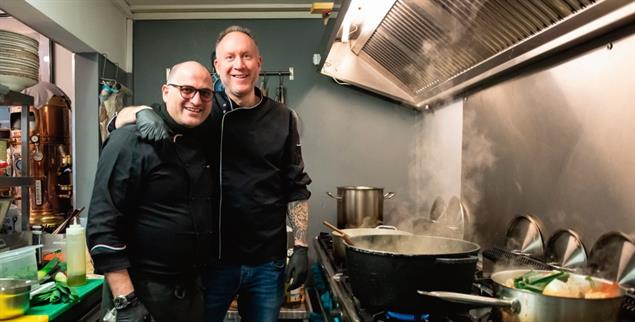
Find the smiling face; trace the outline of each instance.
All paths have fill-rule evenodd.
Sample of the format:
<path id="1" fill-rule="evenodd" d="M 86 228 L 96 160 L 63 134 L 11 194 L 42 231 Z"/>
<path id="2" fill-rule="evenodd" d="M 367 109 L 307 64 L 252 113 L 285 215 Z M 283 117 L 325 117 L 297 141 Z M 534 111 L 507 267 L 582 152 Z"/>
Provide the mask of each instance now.
<path id="1" fill-rule="evenodd" d="M 206 67 L 196 62 L 186 62 L 174 66 L 171 71 L 168 83 L 174 85 L 162 85 L 162 95 L 168 112 L 175 122 L 186 127 L 195 127 L 199 125 L 209 116 L 212 106 L 212 100 L 202 100 L 200 92 L 195 92 L 191 98 L 185 98 L 178 86 L 189 86 L 198 89 L 212 90 L 212 84 L 211 77 Z"/>
<path id="2" fill-rule="evenodd" d="M 219 74 L 221 81 L 225 88 L 228 96 L 242 106 L 256 104 L 255 85 L 261 69 L 262 60 L 255 42 L 251 37 L 242 32 L 236 31 L 226 34 L 216 46 L 216 58 L 214 62 L 215 69 Z"/>

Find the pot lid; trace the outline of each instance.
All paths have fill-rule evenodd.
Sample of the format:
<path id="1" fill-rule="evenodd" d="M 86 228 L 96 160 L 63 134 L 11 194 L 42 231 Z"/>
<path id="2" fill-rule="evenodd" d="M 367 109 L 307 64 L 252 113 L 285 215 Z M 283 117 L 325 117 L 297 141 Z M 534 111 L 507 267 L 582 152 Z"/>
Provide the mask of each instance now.
<path id="1" fill-rule="evenodd" d="M 611 232 L 601 236 L 595 243 L 590 251 L 589 260 L 589 267 L 591 275 L 605 278 L 616 282 L 621 286 L 628 289 L 631 293 L 635 291 L 635 244 L 634 239 L 630 236 L 620 232 Z"/>
<path id="2" fill-rule="evenodd" d="M 568 229 L 564 229 L 556 232 L 549 239 L 545 251 L 545 258 L 547 263 L 563 268 L 568 269 L 576 270 L 586 266 L 587 264 L 587 252 L 579 236 L 575 231 Z"/>
<path id="3" fill-rule="evenodd" d="M 531 215 L 522 215 L 515 218 L 510 222 L 506 235 L 505 247 L 507 250 L 540 259 L 544 257 L 544 244 L 542 230 L 537 219 Z"/>
<path id="4" fill-rule="evenodd" d="M 379 187 L 363 186 L 338 186 L 337 189 L 350 190 L 383 190 L 383 187 Z"/>

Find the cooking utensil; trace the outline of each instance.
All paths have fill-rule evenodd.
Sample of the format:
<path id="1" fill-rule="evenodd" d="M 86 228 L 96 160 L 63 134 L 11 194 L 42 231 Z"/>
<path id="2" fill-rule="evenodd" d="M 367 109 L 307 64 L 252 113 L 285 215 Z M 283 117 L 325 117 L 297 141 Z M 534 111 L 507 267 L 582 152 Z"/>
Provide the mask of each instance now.
<path id="1" fill-rule="evenodd" d="M 433 203 L 430 210 L 429 219 L 433 222 L 435 222 L 441 217 L 445 210 L 445 203 L 443 197 L 439 196 L 433 201 Z"/>
<path id="2" fill-rule="evenodd" d="M 438 197 L 434 200 L 430 210 L 429 218 L 414 218 L 412 222 L 412 229 L 414 233 L 421 235 L 434 236 L 461 239 L 465 239 L 465 230 L 467 218 L 467 212 L 458 197 L 454 196 L 449 199 L 447 207 L 442 197 Z"/>
<path id="3" fill-rule="evenodd" d="M 383 188 L 363 186 L 342 186 L 337 188 L 337 196 L 327 191 L 326 194 L 332 198 L 337 200 L 337 226 L 341 228 L 352 228 L 375 227 L 383 221 L 383 203 L 384 199 L 390 199 L 396 194 L 393 192 L 383 193 Z"/>
<path id="4" fill-rule="evenodd" d="M 579 235 L 574 231 L 570 229 L 562 229 L 554 233 L 549 239 L 545 251 L 545 256 L 546 262 L 563 269 L 570 271 L 575 271 L 587 267 L 587 251 Z"/>
<path id="5" fill-rule="evenodd" d="M 326 221 L 322 221 L 324 222 L 322 223 L 331 229 L 335 232 L 339 233 L 341 238 L 347 243 L 351 245 L 353 245 L 353 242 L 350 240 L 348 235 L 343 231 L 339 229 L 333 225 Z"/>
<path id="6" fill-rule="evenodd" d="M 398 230 L 395 226 L 381 225 L 374 228 L 354 228 L 340 229 L 338 230 L 347 234 L 349 239 L 351 237 L 373 235 L 412 235 L 411 233 L 404 231 Z M 339 260 L 345 260 L 346 256 L 346 252 L 345 247 L 341 233 L 337 231 L 332 231 L 333 241 L 333 247 L 335 258 Z M 349 240 L 348 243 L 352 245 Z"/>
<path id="7" fill-rule="evenodd" d="M 527 255 L 539 259 L 543 259 L 544 255 L 544 240 L 540 223 L 538 219 L 531 215 L 516 216 L 510 223 L 506 235 L 506 241 L 505 248 L 511 251 Z"/>
<path id="8" fill-rule="evenodd" d="M 589 256 L 589 263 L 588 270 L 589 274 L 617 282 L 622 287 L 632 294 L 635 294 L 635 240 L 630 236 L 621 232 L 609 232 L 599 237 L 591 249 Z"/>
<path id="9" fill-rule="evenodd" d="M 445 309 L 450 305 L 442 301 L 422 305 L 417 290 L 434 290 L 438 288 L 448 291 L 468 292 L 471 288 L 476 267 L 478 252 L 480 248 L 477 244 L 462 240 L 438 237 L 410 235 L 370 235 L 351 237 L 355 245 L 345 244 L 347 269 L 353 293 L 363 307 L 392 310 L 404 313 L 421 313 Z"/>
<path id="10" fill-rule="evenodd" d="M 29 308 L 29 297 L 31 285 L 29 280 L 6 278 L 0 278 L 0 320 L 2 320 L 17 317 L 23 315 Z"/>
<path id="11" fill-rule="evenodd" d="M 507 281 L 520 276 L 530 271 L 525 269 L 507 270 L 494 273 L 491 277 L 495 284 L 494 288 L 496 299 L 472 295 L 438 291 L 428 292 L 419 290 L 418 293 L 432 298 L 442 299 L 452 302 L 480 306 L 493 306 L 499 309 L 503 321 L 526 322 L 552 322 L 573 321 L 578 322 L 617 321 L 624 293 L 620 290 L 620 295 L 612 298 L 600 299 L 593 299 L 571 298 L 551 296 L 506 286 Z M 587 276 L 570 273 L 570 277 L 584 282 Z M 602 284 L 611 282 L 594 277 L 592 282 Z"/>
<path id="12" fill-rule="evenodd" d="M 78 216 L 85 208 L 86 207 L 82 207 L 78 209 L 76 209 L 57 227 L 52 234 L 57 234 L 61 231 L 72 221 L 74 217 Z"/>

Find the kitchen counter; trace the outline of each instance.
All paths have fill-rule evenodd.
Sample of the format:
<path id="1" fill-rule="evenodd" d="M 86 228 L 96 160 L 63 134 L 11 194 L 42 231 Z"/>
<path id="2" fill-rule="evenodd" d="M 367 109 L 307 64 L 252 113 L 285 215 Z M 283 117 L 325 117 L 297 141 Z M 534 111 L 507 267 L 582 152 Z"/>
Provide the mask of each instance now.
<path id="1" fill-rule="evenodd" d="M 87 279 L 86 284 L 76 287 L 72 287 L 77 293 L 79 297 L 79 301 L 74 303 L 62 303 L 31 307 L 24 315 L 17 318 L 2 321 L 4 322 L 73 322 L 88 321 L 87 318 L 98 312 L 101 300 L 101 291 L 103 279 L 99 278 L 97 279 Z"/>

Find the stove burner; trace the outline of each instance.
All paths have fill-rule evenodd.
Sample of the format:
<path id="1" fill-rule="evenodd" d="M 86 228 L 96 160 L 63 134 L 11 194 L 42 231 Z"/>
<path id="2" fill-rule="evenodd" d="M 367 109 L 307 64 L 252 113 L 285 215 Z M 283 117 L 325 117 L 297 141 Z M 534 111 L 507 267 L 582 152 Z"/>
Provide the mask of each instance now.
<path id="1" fill-rule="evenodd" d="M 388 318 L 390 322 L 391 321 L 423 321 L 427 322 L 430 316 L 429 314 L 415 314 L 401 313 L 389 311 L 387 311 L 386 314 L 386 318 Z"/>

